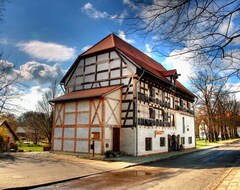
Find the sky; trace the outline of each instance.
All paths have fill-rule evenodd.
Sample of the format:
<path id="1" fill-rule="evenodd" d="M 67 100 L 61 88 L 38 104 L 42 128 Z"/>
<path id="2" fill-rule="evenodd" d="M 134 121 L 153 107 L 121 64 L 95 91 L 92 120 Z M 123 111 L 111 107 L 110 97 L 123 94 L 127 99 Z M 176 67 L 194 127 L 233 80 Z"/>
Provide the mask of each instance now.
<path id="1" fill-rule="evenodd" d="M 174 58 L 165 58 L 155 54 L 152 50 L 151 42 L 135 33 L 129 35 L 125 35 L 130 26 L 123 19 L 131 17 L 134 13 L 130 9 L 132 3 L 128 0 L 100 0 L 96 1 L 84 0 L 13 0 L 6 4 L 4 15 L 4 23 L 0 24 L 0 42 L 4 48 L 5 58 L 8 64 L 14 64 L 16 71 L 21 73 L 23 83 L 28 87 L 21 91 L 21 97 L 13 101 L 21 107 L 21 112 L 35 110 L 37 101 L 41 99 L 42 93 L 47 90 L 51 82 L 55 80 L 60 81 L 77 57 L 80 54 L 111 33 L 114 33 L 126 41 L 164 65 L 168 69 L 176 68 L 181 75 L 179 79 L 185 86 L 189 87 L 188 75 L 192 74 L 191 66 L 183 60 Z M 167 52 L 170 54 L 175 52 Z"/>

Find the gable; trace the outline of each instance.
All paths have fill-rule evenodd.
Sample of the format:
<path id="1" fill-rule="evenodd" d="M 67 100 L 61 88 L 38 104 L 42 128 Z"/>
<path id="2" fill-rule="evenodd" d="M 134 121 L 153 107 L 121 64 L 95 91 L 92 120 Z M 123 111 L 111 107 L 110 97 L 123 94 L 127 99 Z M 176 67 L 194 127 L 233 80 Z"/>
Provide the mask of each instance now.
<path id="1" fill-rule="evenodd" d="M 136 66 L 128 60 L 120 55 L 118 51 L 110 51 L 93 55 L 89 57 L 82 57 L 71 71 L 66 78 L 64 82 L 65 88 L 69 92 L 86 89 L 104 87 L 108 86 L 117 85 L 124 83 L 125 78 L 128 78 L 136 74 Z"/>

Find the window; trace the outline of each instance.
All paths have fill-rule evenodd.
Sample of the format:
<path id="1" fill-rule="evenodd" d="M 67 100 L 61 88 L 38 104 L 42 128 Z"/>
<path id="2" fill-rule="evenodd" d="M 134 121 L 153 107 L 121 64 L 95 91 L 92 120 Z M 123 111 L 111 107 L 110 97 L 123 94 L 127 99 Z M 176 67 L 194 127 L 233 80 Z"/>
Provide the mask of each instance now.
<path id="1" fill-rule="evenodd" d="M 192 137 L 188 137 L 188 144 L 192 144 Z"/>
<path id="2" fill-rule="evenodd" d="M 187 109 L 190 110 L 190 102 L 187 102 Z"/>
<path id="3" fill-rule="evenodd" d="M 181 144 L 184 145 L 185 143 L 185 137 L 181 137 Z"/>
<path id="4" fill-rule="evenodd" d="M 152 138 L 147 137 L 149 138 L 145 138 L 145 150 L 148 151 L 152 150 Z"/>
<path id="5" fill-rule="evenodd" d="M 183 133 L 185 133 L 185 119 L 186 118 L 182 117 L 182 121 Z"/>
<path id="6" fill-rule="evenodd" d="M 160 147 L 164 147 L 165 145 L 165 137 L 160 137 Z"/>
<path id="7" fill-rule="evenodd" d="M 184 103 L 182 99 L 180 99 L 180 107 L 184 107 Z"/>
<path id="8" fill-rule="evenodd" d="M 171 96 L 170 99 L 170 108 L 174 108 L 174 97 Z"/>
<path id="9" fill-rule="evenodd" d="M 155 110 L 153 108 L 149 108 L 149 118 L 154 119 L 155 119 Z"/>
<path id="10" fill-rule="evenodd" d="M 162 91 L 162 100 L 164 103 L 165 99 L 165 92 Z"/>
<path id="11" fill-rule="evenodd" d="M 150 89 L 150 97 L 155 98 L 155 90 L 153 86 L 150 86 L 149 91 Z"/>
<path id="12" fill-rule="evenodd" d="M 171 114 L 171 126 L 175 126 L 175 121 L 174 116 L 175 115 Z"/>

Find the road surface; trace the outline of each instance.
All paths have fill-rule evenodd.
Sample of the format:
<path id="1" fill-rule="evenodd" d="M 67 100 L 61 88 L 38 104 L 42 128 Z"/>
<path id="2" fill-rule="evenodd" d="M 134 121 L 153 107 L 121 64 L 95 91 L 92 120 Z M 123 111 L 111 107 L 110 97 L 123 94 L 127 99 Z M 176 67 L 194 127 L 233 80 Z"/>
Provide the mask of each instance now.
<path id="1" fill-rule="evenodd" d="M 61 183 L 45 187 L 35 188 L 38 190 L 64 190 L 68 189 L 95 190 L 115 189 L 119 190 L 124 189 L 142 190 L 140 189 L 173 190 L 195 190 L 214 189 L 220 180 L 224 178 L 224 174 L 233 167 L 238 166 L 240 162 L 240 143 L 236 143 L 212 149 L 180 156 L 178 157 L 149 164 L 129 168 L 107 173 L 84 178 L 63 183 Z"/>

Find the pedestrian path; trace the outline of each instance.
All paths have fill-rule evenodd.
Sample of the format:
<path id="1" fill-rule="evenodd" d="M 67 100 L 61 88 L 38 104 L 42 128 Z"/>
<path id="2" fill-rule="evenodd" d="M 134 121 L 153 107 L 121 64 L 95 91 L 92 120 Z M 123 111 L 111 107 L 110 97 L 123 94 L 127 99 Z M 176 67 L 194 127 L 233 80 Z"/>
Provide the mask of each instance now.
<path id="1" fill-rule="evenodd" d="M 214 189 L 217 190 L 240 190 L 240 167 L 238 166 L 239 167 L 232 168 L 225 178 L 221 181 L 219 185 Z"/>

